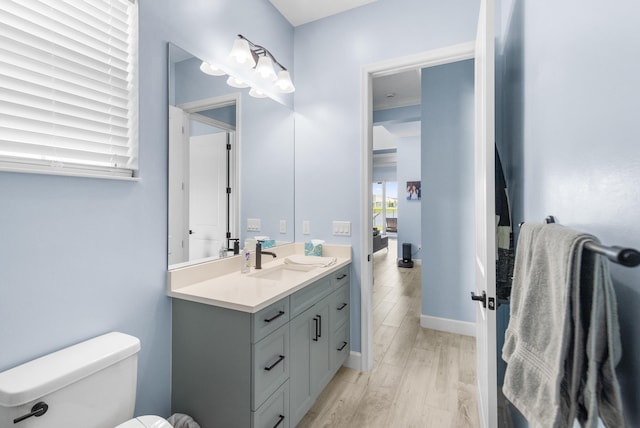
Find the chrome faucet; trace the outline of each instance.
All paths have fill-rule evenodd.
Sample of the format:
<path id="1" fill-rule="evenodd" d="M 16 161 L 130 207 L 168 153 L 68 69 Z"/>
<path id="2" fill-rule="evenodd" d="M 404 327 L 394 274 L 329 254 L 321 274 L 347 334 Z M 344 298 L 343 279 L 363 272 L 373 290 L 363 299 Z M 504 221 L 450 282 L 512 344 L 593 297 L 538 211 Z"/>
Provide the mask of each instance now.
<path id="1" fill-rule="evenodd" d="M 255 269 L 261 269 L 261 256 L 264 254 L 273 256 L 273 258 L 276 258 L 276 254 L 273 252 L 266 251 L 262 251 L 262 243 L 263 241 L 258 240 L 256 244 L 255 259 Z"/>

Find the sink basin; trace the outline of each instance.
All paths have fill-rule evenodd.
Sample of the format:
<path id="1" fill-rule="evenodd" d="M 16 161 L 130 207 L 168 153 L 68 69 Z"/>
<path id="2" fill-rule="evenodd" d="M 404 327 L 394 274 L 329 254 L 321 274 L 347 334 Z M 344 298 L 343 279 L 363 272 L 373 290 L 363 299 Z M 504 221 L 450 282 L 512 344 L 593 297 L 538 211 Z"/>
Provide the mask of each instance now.
<path id="1" fill-rule="evenodd" d="M 312 270 L 317 268 L 317 266 L 303 265 L 282 264 L 268 269 L 257 270 L 249 276 L 278 281 L 284 281 L 295 280 Z"/>

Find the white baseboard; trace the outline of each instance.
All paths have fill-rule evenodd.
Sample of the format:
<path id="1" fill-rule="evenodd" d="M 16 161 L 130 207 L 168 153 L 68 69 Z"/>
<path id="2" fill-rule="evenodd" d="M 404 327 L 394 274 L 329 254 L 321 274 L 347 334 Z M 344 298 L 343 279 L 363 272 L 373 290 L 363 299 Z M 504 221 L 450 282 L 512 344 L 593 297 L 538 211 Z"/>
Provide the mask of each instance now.
<path id="1" fill-rule="evenodd" d="M 421 327 L 452 333 L 476 337 L 476 324 L 472 322 L 467 322 L 449 319 L 430 316 L 425 315 L 421 315 L 420 322 Z"/>
<path id="2" fill-rule="evenodd" d="M 359 352 L 351 351 L 349 356 L 343 365 L 350 368 L 360 371 L 362 366 L 362 354 Z"/>

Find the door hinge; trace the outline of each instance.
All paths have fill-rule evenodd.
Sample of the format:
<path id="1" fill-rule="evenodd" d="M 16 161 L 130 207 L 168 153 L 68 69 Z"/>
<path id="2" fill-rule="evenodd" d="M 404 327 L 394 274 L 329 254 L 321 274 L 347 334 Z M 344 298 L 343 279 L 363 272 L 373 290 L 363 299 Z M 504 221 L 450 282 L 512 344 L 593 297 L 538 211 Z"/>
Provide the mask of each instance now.
<path id="1" fill-rule="evenodd" d="M 226 189 L 226 193 L 229 194 L 231 194 L 231 187 L 227 187 Z"/>

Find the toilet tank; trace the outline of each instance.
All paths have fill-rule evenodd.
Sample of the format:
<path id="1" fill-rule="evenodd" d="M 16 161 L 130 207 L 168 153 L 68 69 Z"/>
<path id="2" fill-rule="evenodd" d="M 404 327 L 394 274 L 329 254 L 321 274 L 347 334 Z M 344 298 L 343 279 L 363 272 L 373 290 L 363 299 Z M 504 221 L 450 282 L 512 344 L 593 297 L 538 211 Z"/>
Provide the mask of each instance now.
<path id="1" fill-rule="evenodd" d="M 112 332 L 63 349 L 0 373 L 0 427 L 31 428 L 68 428 L 72 427 L 95 428 L 111 428 L 133 417 L 136 394 L 137 370 L 137 354 L 140 349 L 140 340 L 124 333 Z M 30 417 L 16 423 L 17 419 L 30 413 L 35 404 L 45 402 L 49 409 L 40 417 Z"/>

